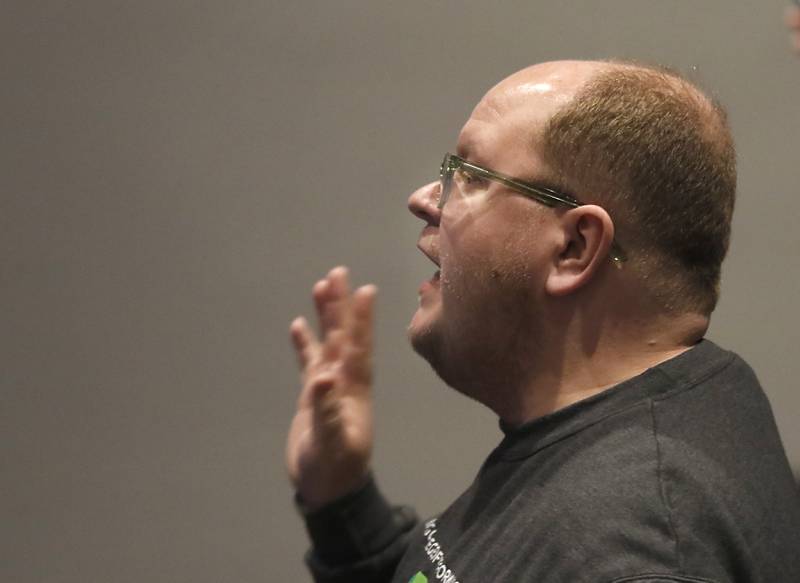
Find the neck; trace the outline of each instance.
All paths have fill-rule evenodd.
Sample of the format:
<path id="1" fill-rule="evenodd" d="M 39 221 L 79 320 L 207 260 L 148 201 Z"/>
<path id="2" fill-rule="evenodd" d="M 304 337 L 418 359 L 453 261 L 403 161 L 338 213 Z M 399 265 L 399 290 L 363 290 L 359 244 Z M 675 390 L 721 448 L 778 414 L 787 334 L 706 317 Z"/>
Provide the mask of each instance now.
<path id="1" fill-rule="evenodd" d="M 562 322 L 553 327 L 550 341 L 538 343 L 528 354 L 535 354 L 536 358 L 528 358 L 527 374 L 520 375 L 520 382 L 490 393 L 492 402 L 486 402 L 508 425 L 516 426 L 551 413 L 599 393 L 680 354 L 695 345 L 703 336 L 708 325 L 708 317 L 697 314 L 687 314 L 679 316 L 666 316 L 637 321 L 628 321 L 625 325 L 605 326 L 576 321 L 566 324 Z"/>

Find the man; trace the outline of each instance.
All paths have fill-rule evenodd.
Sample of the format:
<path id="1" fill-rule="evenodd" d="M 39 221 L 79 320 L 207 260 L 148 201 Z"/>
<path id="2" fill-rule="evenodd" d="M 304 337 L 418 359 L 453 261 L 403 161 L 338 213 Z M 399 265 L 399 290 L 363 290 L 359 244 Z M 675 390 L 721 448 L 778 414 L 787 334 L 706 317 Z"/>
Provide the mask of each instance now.
<path id="1" fill-rule="evenodd" d="M 292 322 L 291 333 L 303 373 L 303 386 L 287 446 L 288 469 L 314 545 L 307 559 L 316 581 L 473 582 L 800 582 L 800 505 L 767 400 L 751 370 L 741 359 L 702 338 L 717 300 L 721 261 L 727 251 L 735 188 L 735 153 L 723 110 L 691 84 L 670 71 L 616 62 L 555 62 L 529 67 L 500 82 L 482 99 L 461 131 L 454 155 L 446 155 L 440 179 L 413 192 L 408 208 L 425 223 L 417 246 L 439 269 L 420 289 L 420 304 L 409 325 L 410 342 L 447 384 L 498 413 L 505 436 L 465 493 L 439 516 L 420 524 L 409 509 L 389 507 L 369 474 L 372 437 L 370 339 L 375 288 L 367 285 L 350 293 L 346 269 L 336 268 L 312 288 L 322 332 L 318 339 L 302 317 Z"/>

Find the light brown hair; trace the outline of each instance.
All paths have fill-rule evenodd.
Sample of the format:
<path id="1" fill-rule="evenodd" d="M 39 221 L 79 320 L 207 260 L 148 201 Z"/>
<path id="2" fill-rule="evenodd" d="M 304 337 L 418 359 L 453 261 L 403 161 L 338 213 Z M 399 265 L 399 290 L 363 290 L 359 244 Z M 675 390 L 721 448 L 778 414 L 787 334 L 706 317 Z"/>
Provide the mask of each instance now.
<path id="1" fill-rule="evenodd" d="M 544 133 L 544 154 L 559 180 L 581 200 L 603 205 L 613 217 L 619 243 L 628 254 L 630 266 L 645 278 L 654 298 L 668 311 L 696 311 L 708 315 L 718 302 L 721 265 L 728 249 L 736 186 L 735 149 L 724 109 L 675 71 L 636 64 L 609 62 L 609 68 L 588 82 L 570 103 L 552 117 Z"/>

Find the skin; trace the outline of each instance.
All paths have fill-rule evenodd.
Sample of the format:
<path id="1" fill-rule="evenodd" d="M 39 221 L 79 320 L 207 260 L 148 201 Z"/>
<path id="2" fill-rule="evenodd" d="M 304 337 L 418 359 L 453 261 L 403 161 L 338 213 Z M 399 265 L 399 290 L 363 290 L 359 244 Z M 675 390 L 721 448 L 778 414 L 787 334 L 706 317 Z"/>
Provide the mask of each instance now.
<path id="1" fill-rule="evenodd" d="M 320 333 L 319 339 L 304 318 L 295 318 L 290 327 L 290 335 L 297 354 L 302 386 L 298 399 L 297 411 L 290 427 L 286 452 L 288 474 L 305 504 L 312 510 L 359 487 L 367 475 L 373 440 L 371 388 L 372 380 L 372 344 L 373 310 L 376 288 L 368 284 L 350 293 L 347 268 L 337 266 L 313 287 L 312 294 L 319 319 Z"/>
<path id="2" fill-rule="evenodd" d="M 598 202 L 576 193 L 586 204 L 574 209 L 549 208 L 495 183 L 480 181 L 454 189 L 444 209 L 438 209 L 439 181 L 419 187 L 409 198 L 409 210 L 424 223 L 417 247 L 438 266 L 438 274 L 420 287 L 420 304 L 409 325 L 408 335 L 413 347 L 449 386 L 491 408 L 507 425 L 517 426 L 591 396 L 684 351 L 701 338 L 709 322 L 701 314 L 664 314 L 647 302 L 643 284 L 634 268 L 617 269 L 608 256 L 614 236 L 613 220 Z M 286 448 L 289 477 L 306 505 L 314 510 L 361 486 L 369 472 L 372 437 L 370 341 L 375 290 L 371 285 L 349 292 L 346 268 L 336 268 L 312 289 L 321 329 L 319 339 L 301 317 L 292 323 L 291 333 L 304 381 Z M 482 166 L 530 181 L 547 183 L 552 173 L 543 160 L 540 144 L 546 121 L 599 71 L 612 65 L 593 62 L 566 61 L 536 65 L 514 74 L 490 90 L 473 111 L 458 137 L 456 153 Z"/>
<path id="3" fill-rule="evenodd" d="M 800 53 L 800 6 L 796 5 L 788 6 L 785 13 L 785 23 L 790 32 L 792 45 L 795 52 Z"/>

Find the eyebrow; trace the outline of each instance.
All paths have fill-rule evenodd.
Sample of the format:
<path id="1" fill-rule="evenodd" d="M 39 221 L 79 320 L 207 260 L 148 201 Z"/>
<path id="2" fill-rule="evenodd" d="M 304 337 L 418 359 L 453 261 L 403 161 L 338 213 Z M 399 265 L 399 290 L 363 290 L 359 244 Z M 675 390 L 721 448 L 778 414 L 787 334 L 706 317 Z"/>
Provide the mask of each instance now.
<path id="1" fill-rule="evenodd" d="M 461 144 L 457 145 L 455 153 L 456 155 L 465 160 L 481 166 L 485 165 L 485 159 L 480 154 L 480 148 L 477 147 L 475 142 L 471 140 L 467 140 Z"/>
<path id="2" fill-rule="evenodd" d="M 481 156 L 480 141 L 475 138 L 474 131 L 466 131 L 462 130 L 459 134 L 456 146 L 455 155 L 478 166 L 485 167 L 492 167 L 491 163 Z M 559 181 L 548 168 L 545 176 L 535 178 L 525 177 L 524 178 L 516 177 L 514 179 L 532 186 L 546 189 L 561 193 L 571 198 L 577 199 L 560 179 Z M 499 171 L 492 169 L 493 173 Z M 465 124 L 464 128 L 469 125 Z"/>
<path id="3" fill-rule="evenodd" d="M 469 143 L 463 144 L 459 143 L 456 147 L 455 154 L 460 157 L 464 159 L 470 159 L 470 157 L 472 150 Z"/>
<path id="4" fill-rule="evenodd" d="M 462 132 L 459 135 L 457 140 L 455 154 L 460 157 L 466 159 L 474 159 L 476 155 L 476 141 L 470 132 Z"/>

